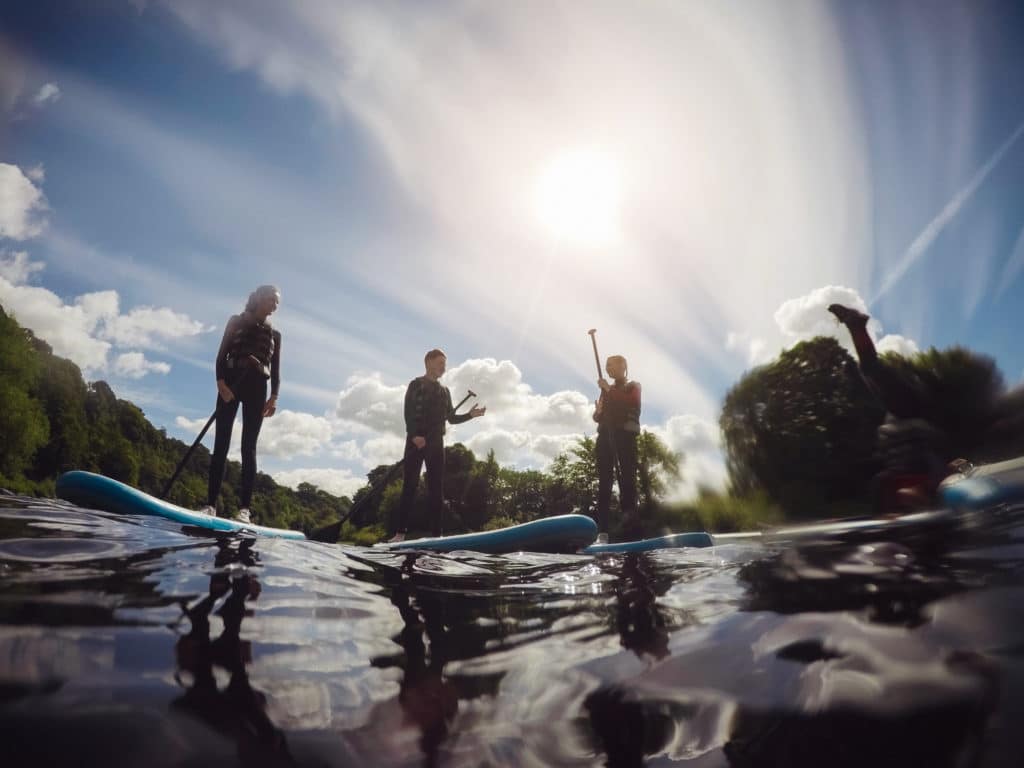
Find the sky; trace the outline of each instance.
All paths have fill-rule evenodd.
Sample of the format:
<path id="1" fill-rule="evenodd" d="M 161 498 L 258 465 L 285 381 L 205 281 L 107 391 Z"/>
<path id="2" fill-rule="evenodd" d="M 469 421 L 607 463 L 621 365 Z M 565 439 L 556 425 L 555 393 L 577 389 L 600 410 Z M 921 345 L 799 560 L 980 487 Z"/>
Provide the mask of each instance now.
<path id="1" fill-rule="evenodd" d="M 579 436 L 595 433 L 590 413 L 597 390 L 590 328 L 602 355 L 624 354 L 644 393 L 642 423 L 685 456 L 678 498 L 726 478 L 717 423 L 724 395 L 744 372 L 815 334 L 849 340 L 824 308 L 834 300 L 868 310 L 879 347 L 905 353 L 960 344 L 994 358 L 1011 387 L 1024 380 L 1024 351 L 1018 340 L 1024 285 L 1024 8 L 1013 0 L 814 2 L 544 1 L 278 0 L 34 0 L 0 7 L 0 304 L 94 380 L 103 379 L 170 434 L 190 443 L 215 405 L 213 362 L 225 323 L 260 283 L 280 286 L 282 302 L 272 321 L 283 337 L 280 411 L 263 425 L 259 467 L 287 486 L 309 481 L 335 493 L 353 493 L 373 466 L 398 460 L 403 447 L 402 397 L 429 348 L 445 349 L 454 400 L 473 389 L 488 415 L 450 429 L 448 438 L 518 468 L 543 468 Z"/>

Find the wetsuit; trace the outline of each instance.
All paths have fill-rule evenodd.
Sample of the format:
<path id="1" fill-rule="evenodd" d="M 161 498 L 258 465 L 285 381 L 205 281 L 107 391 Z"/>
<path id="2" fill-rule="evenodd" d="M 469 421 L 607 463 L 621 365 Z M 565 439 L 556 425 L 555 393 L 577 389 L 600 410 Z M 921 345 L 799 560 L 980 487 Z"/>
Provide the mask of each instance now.
<path id="1" fill-rule="evenodd" d="M 899 494 L 904 489 L 918 490 L 930 498 L 947 472 L 941 455 L 944 451 L 945 437 L 934 425 L 933 402 L 923 382 L 910 371 L 902 371 L 882 360 L 866 329 L 867 315 L 836 305 L 829 308 L 848 328 L 857 353 L 860 373 L 869 390 L 877 397 L 887 412 L 886 419 L 878 430 L 877 454 L 884 468 L 875 479 L 874 497 L 876 508 L 883 513 L 904 505 Z"/>
<path id="2" fill-rule="evenodd" d="M 444 454 L 444 438 L 446 423 L 459 424 L 473 418 L 469 412 L 459 415 L 455 414 L 449 389 L 438 382 L 423 375 L 409 382 L 405 397 L 404 412 L 407 434 L 404 458 L 403 488 L 398 511 L 397 531 L 407 531 L 409 513 L 414 502 L 420 472 L 425 462 L 429 510 L 432 534 L 439 537 L 442 529 Z M 426 438 L 426 444 L 423 449 L 418 449 L 411 439 L 418 436 Z"/>
<path id="3" fill-rule="evenodd" d="M 263 419 L 263 411 L 267 401 L 267 383 L 269 379 L 272 396 L 277 396 L 280 383 L 281 334 L 272 328 L 266 320 L 259 322 L 246 311 L 229 319 L 216 359 L 216 379 L 225 381 L 236 397 L 227 403 L 218 394 L 215 444 L 211 462 L 208 489 L 208 505 L 215 506 L 220 490 L 234 422 L 240 403 L 243 411 L 243 427 L 241 445 L 241 486 L 239 490 L 239 507 L 246 508 L 250 507 L 256 472 L 256 445 Z"/>
<path id="4" fill-rule="evenodd" d="M 637 456 L 637 438 L 640 431 L 641 388 L 639 383 L 630 381 L 623 384 L 613 383 L 610 389 L 601 394 L 602 406 L 600 416 L 596 412 L 593 419 L 598 422 L 598 433 L 596 443 L 596 459 L 598 474 L 597 524 L 600 532 L 608 532 L 608 515 L 616 462 L 619 467 L 620 506 L 625 516 L 636 512 Z"/>

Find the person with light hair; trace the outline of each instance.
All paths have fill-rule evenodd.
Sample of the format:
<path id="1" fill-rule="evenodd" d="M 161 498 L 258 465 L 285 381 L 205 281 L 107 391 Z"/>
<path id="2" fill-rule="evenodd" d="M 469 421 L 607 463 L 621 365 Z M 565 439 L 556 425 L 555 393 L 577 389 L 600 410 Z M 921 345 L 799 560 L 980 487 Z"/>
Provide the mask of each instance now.
<path id="1" fill-rule="evenodd" d="M 238 494 L 239 508 L 234 519 L 244 523 L 252 523 L 250 509 L 257 468 L 256 445 L 264 417 L 272 417 L 276 411 L 280 380 L 281 334 L 270 325 L 268 318 L 280 305 L 280 291 L 274 285 L 262 285 L 251 293 L 243 312 L 229 318 L 216 358 L 215 369 L 217 392 L 215 445 L 210 464 L 207 505 L 200 512 L 216 516 L 216 506 L 223 478 L 234 421 L 240 404 L 243 415 L 241 450 L 241 483 Z M 270 396 L 266 393 L 269 380 Z"/>

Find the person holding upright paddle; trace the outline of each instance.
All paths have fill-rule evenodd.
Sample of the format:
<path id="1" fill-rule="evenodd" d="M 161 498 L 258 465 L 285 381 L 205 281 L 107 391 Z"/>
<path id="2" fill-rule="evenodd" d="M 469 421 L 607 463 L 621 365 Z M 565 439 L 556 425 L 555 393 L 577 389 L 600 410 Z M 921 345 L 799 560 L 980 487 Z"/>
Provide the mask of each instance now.
<path id="1" fill-rule="evenodd" d="M 599 376 L 597 383 L 601 390 L 593 416 L 598 425 L 596 445 L 596 461 L 598 473 L 597 523 L 599 532 L 596 544 L 608 544 L 608 519 L 613 481 L 617 464 L 620 501 L 624 521 L 635 524 L 637 515 L 637 478 L 638 450 L 637 439 L 640 432 L 641 388 L 639 382 L 628 380 L 628 363 L 622 355 L 613 355 L 607 358 L 605 368 L 611 383 L 602 375 L 595 337 L 596 329 L 590 332 Z"/>

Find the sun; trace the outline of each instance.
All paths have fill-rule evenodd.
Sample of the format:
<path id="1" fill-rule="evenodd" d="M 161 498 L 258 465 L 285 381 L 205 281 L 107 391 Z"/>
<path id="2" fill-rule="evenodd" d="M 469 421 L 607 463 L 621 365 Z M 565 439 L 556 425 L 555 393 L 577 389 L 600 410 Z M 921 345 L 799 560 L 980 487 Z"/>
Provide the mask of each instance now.
<path id="1" fill-rule="evenodd" d="M 537 180 L 534 200 L 537 216 L 546 230 L 561 241 L 579 246 L 596 247 L 610 244 L 618 237 L 619 227 L 620 185 L 616 167 L 608 155 L 594 149 L 575 149 L 562 152 L 552 159 L 542 171 Z"/>

